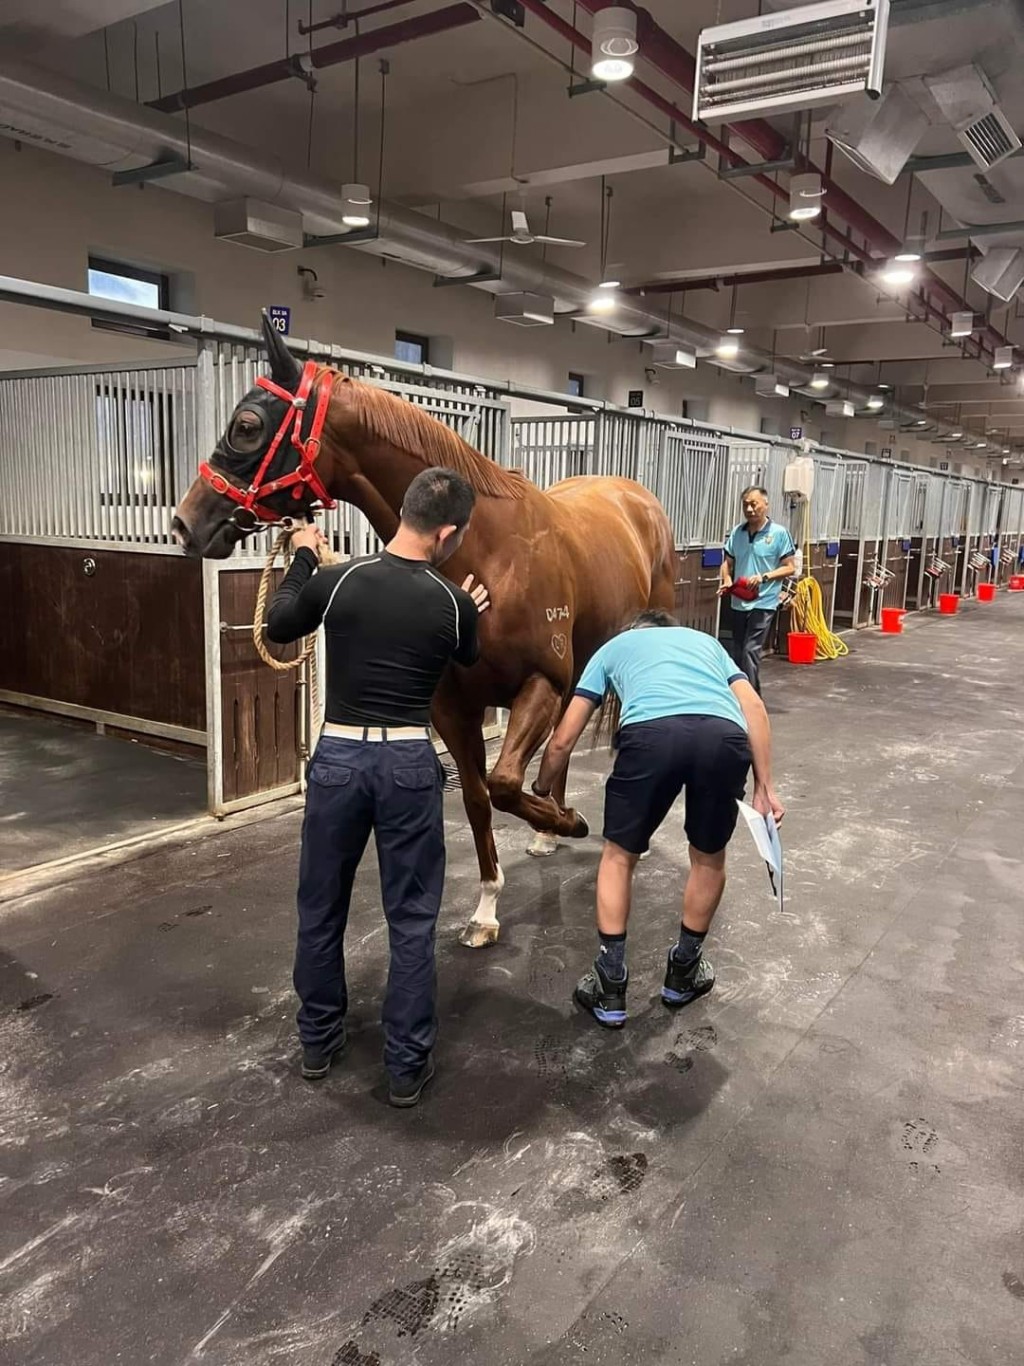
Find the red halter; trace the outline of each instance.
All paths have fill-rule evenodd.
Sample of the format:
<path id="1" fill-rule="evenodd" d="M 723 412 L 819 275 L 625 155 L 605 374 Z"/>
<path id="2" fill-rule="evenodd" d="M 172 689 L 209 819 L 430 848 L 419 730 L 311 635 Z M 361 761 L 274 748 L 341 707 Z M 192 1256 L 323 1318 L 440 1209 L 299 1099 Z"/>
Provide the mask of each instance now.
<path id="1" fill-rule="evenodd" d="M 301 499 L 307 487 L 315 497 L 312 506 L 332 510 L 335 504 L 316 471 L 315 464 L 320 452 L 321 435 L 333 386 L 333 371 L 326 375 L 319 387 L 313 417 L 308 436 L 303 441 L 301 433 L 303 418 L 318 368 L 315 362 L 307 360 L 295 394 L 289 392 L 265 377 L 257 377 L 256 384 L 287 403 L 289 407 L 257 472 L 248 488 L 243 489 L 205 462 L 199 466 L 199 474 L 217 493 L 227 497 L 264 523 L 280 522 L 286 515 L 266 506 L 261 500 L 289 487 L 295 500 Z M 290 425 L 290 443 L 299 454 L 299 463 L 296 469 L 274 480 L 262 482 Z"/>

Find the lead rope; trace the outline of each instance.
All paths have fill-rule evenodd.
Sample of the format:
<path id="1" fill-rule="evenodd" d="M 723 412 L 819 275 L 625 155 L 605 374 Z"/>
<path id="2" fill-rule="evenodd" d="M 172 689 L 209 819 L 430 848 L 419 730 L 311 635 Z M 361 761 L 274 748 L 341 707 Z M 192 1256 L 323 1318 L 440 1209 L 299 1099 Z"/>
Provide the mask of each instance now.
<path id="1" fill-rule="evenodd" d="M 310 693 L 310 717 L 311 737 L 318 735 L 322 719 L 319 671 L 316 646 L 317 637 L 315 632 L 303 639 L 301 652 L 292 660 L 277 659 L 269 650 L 264 638 L 267 602 L 272 588 L 276 560 L 279 553 L 283 555 L 285 572 L 289 568 L 293 555 L 291 549 L 292 529 L 285 529 L 278 535 L 263 565 L 256 599 L 252 639 L 257 652 L 264 663 L 279 673 L 302 668 L 308 662 L 308 674 Z M 321 545 L 317 550 L 320 566 L 337 563 L 337 557 L 327 545 Z"/>

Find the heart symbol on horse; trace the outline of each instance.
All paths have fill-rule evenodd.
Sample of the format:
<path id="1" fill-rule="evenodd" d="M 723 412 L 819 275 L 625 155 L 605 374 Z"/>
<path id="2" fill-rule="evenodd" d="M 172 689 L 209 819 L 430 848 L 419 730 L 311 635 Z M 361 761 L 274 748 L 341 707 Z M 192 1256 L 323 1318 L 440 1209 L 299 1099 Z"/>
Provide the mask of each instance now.
<path id="1" fill-rule="evenodd" d="M 567 636 L 563 633 L 559 633 L 552 636 L 551 641 L 552 648 L 556 654 L 560 659 L 564 659 L 566 655 L 568 647 L 568 643 Z"/>

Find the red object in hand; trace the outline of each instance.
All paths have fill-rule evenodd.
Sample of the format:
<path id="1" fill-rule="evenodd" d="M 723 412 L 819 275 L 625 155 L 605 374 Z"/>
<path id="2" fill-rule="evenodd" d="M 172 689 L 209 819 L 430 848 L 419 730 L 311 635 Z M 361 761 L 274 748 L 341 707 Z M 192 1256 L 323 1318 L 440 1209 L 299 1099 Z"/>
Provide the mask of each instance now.
<path id="1" fill-rule="evenodd" d="M 749 579 L 742 577 L 733 583 L 731 591 L 732 595 L 744 601 L 753 601 L 757 599 L 759 595 L 759 585 L 751 583 Z"/>

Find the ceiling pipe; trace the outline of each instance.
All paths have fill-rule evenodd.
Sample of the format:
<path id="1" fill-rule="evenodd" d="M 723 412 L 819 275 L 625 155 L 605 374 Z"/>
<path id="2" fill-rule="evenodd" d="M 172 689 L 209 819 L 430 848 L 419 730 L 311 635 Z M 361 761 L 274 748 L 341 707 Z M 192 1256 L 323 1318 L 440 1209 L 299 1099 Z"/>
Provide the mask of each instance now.
<path id="1" fill-rule="evenodd" d="M 7 136 L 33 142 L 106 170 L 134 169 L 172 155 L 190 167 L 161 181 L 165 187 L 211 203 L 233 196 L 253 196 L 303 214 L 306 224 L 322 234 L 342 234 L 344 206 L 337 183 L 297 173 L 283 161 L 193 124 L 190 140 L 183 124 L 165 114 L 27 62 L 0 57 L 0 122 Z M 584 312 L 593 291 L 593 282 L 542 261 L 528 252 L 470 244 L 466 232 L 390 202 L 380 203 L 376 237 L 354 241 L 351 249 L 386 256 L 493 293 L 524 291 L 551 295 L 557 311 L 626 337 L 672 339 L 724 370 L 738 374 L 772 370 L 795 390 L 815 398 L 809 387 L 814 370 L 747 345 L 735 362 L 714 355 L 721 333 L 645 301 L 620 306 L 610 318 L 593 319 Z M 872 391 L 843 381 L 836 388 L 863 410 Z M 923 410 L 897 408 L 892 415 L 909 423 L 921 417 Z"/>
<path id="2" fill-rule="evenodd" d="M 637 15 L 638 57 L 654 67 L 687 94 L 693 94 L 696 69 L 694 57 L 656 22 L 647 9 L 623 0 Z M 898 239 L 809 158 L 800 156 L 795 171 L 820 174 L 826 194 L 827 219 L 836 215 L 864 237 L 874 253 L 887 259 L 903 246 Z M 726 126 L 734 136 L 740 138 L 765 161 L 779 160 L 787 150 L 787 140 L 766 119 L 740 120 Z M 921 289 L 928 314 L 949 323 L 947 314 L 936 308 L 927 296 L 933 292 L 946 301 L 949 313 L 970 307 L 960 294 L 932 271 L 926 271 Z M 706 143 L 718 151 L 722 142 L 688 119 L 684 122 Z M 550 23 L 543 0 L 522 0 L 533 13 Z M 984 334 L 991 338 L 993 347 L 1008 344 L 1005 337 L 990 324 L 984 324 Z M 788 190 L 765 177 L 757 177 L 758 182 L 767 186 L 776 197 L 788 196 Z M 576 0 L 580 7 L 592 14 L 603 7 L 602 0 Z M 589 39 L 566 25 L 574 36 L 571 40 L 589 50 Z M 634 79 L 626 84 L 648 99 L 649 88 Z M 830 223 L 826 221 L 822 229 L 829 233 Z"/>
<path id="3" fill-rule="evenodd" d="M 471 3 L 456 3 L 434 11 L 324 45 L 309 52 L 298 53 L 191 88 L 180 90 L 149 102 L 147 106 L 161 112 L 175 112 L 254 90 L 289 79 L 307 79 L 319 70 L 372 55 L 379 51 L 440 34 L 479 21 L 480 12 Z"/>

